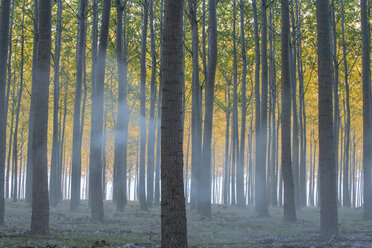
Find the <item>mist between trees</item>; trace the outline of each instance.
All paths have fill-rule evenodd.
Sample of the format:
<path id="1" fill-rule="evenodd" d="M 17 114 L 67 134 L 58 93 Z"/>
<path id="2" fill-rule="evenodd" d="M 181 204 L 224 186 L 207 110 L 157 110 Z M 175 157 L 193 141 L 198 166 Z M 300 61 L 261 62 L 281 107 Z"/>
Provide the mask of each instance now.
<path id="1" fill-rule="evenodd" d="M 141 212 L 161 206 L 162 247 L 187 247 L 186 209 L 194 210 L 205 219 L 213 218 L 212 205 L 253 209 L 260 218 L 270 216 L 269 206 L 283 208 L 285 223 L 295 223 L 299 211 L 311 207 L 320 207 L 320 236 L 328 239 L 339 234 L 338 208 L 363 208 L 363 220 L 372 219 L 371 132 L 372 128 L 371 109 L 370 21 L 368 1 L 323 0 L 314 2 L 302 0 L 261 1 L 191 0 L 183 1 L 157 0 L 78 0 L 74 1 L 26 0 L 1 0 L 0 48 L 0 163 L 0 224 L 11 222 L 6 219 L 5 199 L 24 200 L 32 207 L 31 234 L 49 234 L 49 210 L 68 200 L 72 212 L 80 211 L 82 200 L 88 200 L 93 221 L 105 221 L 104 200 L 112 202 L 117 212 L 125 212 L 128 201 L 138 202 Z"/>

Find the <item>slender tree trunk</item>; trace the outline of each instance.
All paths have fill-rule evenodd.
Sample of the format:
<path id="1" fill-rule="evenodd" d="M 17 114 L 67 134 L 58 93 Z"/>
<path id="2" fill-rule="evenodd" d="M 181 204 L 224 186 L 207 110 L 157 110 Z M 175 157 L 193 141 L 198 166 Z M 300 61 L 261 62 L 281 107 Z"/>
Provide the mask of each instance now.
<path id="1" fill-rule="evenodd" d="M 345 159 L 343 169 L 343 207 L 350 207 L 351 203 L 350 202 L 349 177 L 349 166 L 350 144 L 350 110 L 349 89 L 348 74 L 346 45 L 345 34 L 345 19 L 344 0 L 341 0 L 342 24 L 342 40 L 343 52 L 344 72 L 344 76 L 346 96 L 346 112 L 345 135 L 345 140 L 344 149 Z"/>
<path id="2" fill-rule="evenodd" d="M 200 179 L 201 161 L 202 126 L 201 113 L 200 91 L 199 74 L 199 36 L 198 32 L 197 11 L 197 4 L 196 0 L 188 1 L 189 16 L 191 25 L 192 39 L 192 120 L 192 139 L 191 178 L 191 182 L 190 201 L 192 210 L 197 208 L 200 185 L 201 177 Z"/>
<path id="3" fill-rule="evenodd" d="M 78 17 L 79 21 L 78 39 L 76 57 L 77 57 L 76 64 L 76 88 L 75 93 L 73 131 L 72 173 L 71 177 L 71 195 L 70 210 L 77 210 L 80 204 L 81 173 L 81 141 L 80 137 L 81 131 L 80 132 L 81 100 L 82 86 L 83 64 L 84 51 L 85 51 L 84 43 L 86 34 L 86 27 L 85 23 L 86 19 L 87 0 L 79 0 L 79 13 Z"/>
<path id="4" fill-rule="evenodd" d="M 28 145 L 27 164 L 26 187 L 26 201 L 31 205 L 32 197 L 32 173 L 33 169 L 32 162 L 32 135 L 30 135 L 33 131 L 33 126 L 32 126 L 34 115 L 34 109 L 33 102 L 32 99 L 30 104 L 29 119 L 29 126 Z M 39 0 L 34 0 L 34 17 L 33 15 L 34 23 L 33 29 L 34 35 L 33 42 L 33 46 L 32 69 L 32 86 L 35 80 L 36 74 L 36 64 L 38 48 L 38 37 L 39 9 Z M 1 183 L 0 181 L 0 185 L 2 185 Z M 1 192 L 1 187 L 0 190 Z"/>
<path id="5" fill-rule="evenodd" d="M 255 189 L 256 205 L 256 211 L 259 216 L 267 216 L 268 214 L 267 202 L 266 183 L 266 156 L 267 134 L 267 106 L 268 84 L 268 77 L 267 54 L 267 20 L 266 11 L 267 5 L 266 0 L 263 0 L 261 3 L 261 46 L 262 67 L 261 76 L 262 83 L 261 90 L 262 90 L 261 95 L 260 122 L 260 128 L 258 134 L 257 152 L 256 167 L 256 185 Z"/>
<path id="6" fill-rule="evenodd" d="M 143 5 L 142 27 L 141 46 L 141 55 L 140 62 L 141 66 L 140 81 L 140 167 L 139 190 L 139 196 L 140 206 L 141 210 L 147 210 L 146 194 L 145 181 L 145 173 L 146 163 L 145 159 L 146 151 L 146 51 L 147 37 L 149 0 L 144 0 Z"/>
<path id="7" fill-rule="evenodd" d="M 10 0 L 2 0 L 1 2 L 0 31 L 1 35 L 0 42 L 0 100 L 1 104 L 0 113 L 0 225 L 4 225 L 4 213 L 5 209 L 4 194 L 4 183 L 5 161 L 6 139 L 6 121 L 5 100 L 6 69 L 7 65 L 6 64 L 8 52 L 9 32 L 10 6 Z"/>
<path id="8" fill-rule="evenodd" d="M 241 125 L 241 133 L 240 154 L 237 173 L 237 202 L 238 206 L 245 206 L 244 191 L 244 180 L 245 148 L 246 123 L 246 109 L 247 105 L 246 100 L 246 74 L 247 74 L 245 38 L 245 12 L 244 7 L 245 9 L 244 1 L 240 0 L 241 28 L 240 26 L 241 31 L 241 35 L 242 57 L 242 64 L 243 68 L 242 75 L 242 84 L 241 89 L 242 93 L 242 108 L 241 106 L 242 111 L 241 116 L 242 114 Z"/>
<path id="9" fill-rule="evenodd" d="M 333 115 L 334 127 L 335 152 L 336 176 L 337 179 L 338 175 L 338 170 L 340 166 L 338 154 L 339 148 L 339 136 L 340 120 L 339 111 L 338 80 L 338 69 L 339 63 L 338 65 L 337 46 L 337 35 L 335 15 L 336 10 L 335 9 L 335 5 L 334 0 L 332 0 L 331 3 L 332 32 L 333 36 L 332 43 L 332 48 L 333 66 L 334 70 L 333 99 L 334 117 Z"/>
<path id="10" fill-rule="evenodd" d="M 230 107 L 231 109 L 230 102 L 230 83 L 231 82 L 227 81 L 228 84 L 226 88 L 227 94 L 228 95 L 227 100 L 226 120 L 225 145 L 225 153 L 224 176 L 223 201 L 226 206 L 228 203 L 229 180 L 229 159 L 230 161 L 229 155 L 230 127 Z M 226 100 L 226 93 L 225 95 L 225 102 Z"/>
<path id="11" fill-rule="evenodd" d="M 173 1 L 165 0 L 165 17 L 163 41 L 162 68 L 163 78 L 162 113 L 161 146 L 161 164 L 162 168 L 161 172 L 162 186 L 161 217 L 162 234 L 161 247 L 187 247 L 187 232 L 186 217 L 185 200 L 183 192 L 183 134 L 182 111 L 182 90 L 183 78 L 182 66 L 183 60 L 183 1 Z"/>
<path id="12" fill-rule="evenodd" d="M 216 9 L 216 0 L 209 0 L 209 17 L 208 24 L 209 28 L 208 69 L 207 85 L 205 90 L 206 94 L 205 101 L 204 133 L 203 140 L 203 164 L 201 170 L 202 181 L 201 190 L 201 194 L 202 198 L 200 204 L 200 208 L 202 216 L 211 217 L 211 180 L 210 176 L 211 166 L 211 146 L 212 132 L 213 114 L 214 92 L 215 76 L 217 61 L 217 32 Z"/>
<path id="13" fill-rule="evenodd" d="M 102 154 L 103 124 L 104 87 L 105 75 L 106 57 L 108 38 L 111 2 L 110 0 L 105 0 L 103 3 L 102 22 L 100 35 L 99 50 L 96 63 L 95 76 L 92 99 L 92 113 L 90 155 L 90 181 L 89 183 L 91 203 L 91 214 L 92 220 L 103 221 L 104 216 L 103 207 L 102 177 L 102 162 L 101 158 Z"/>
<path id="14" fill-rule="evenodd" d="M 333 111 L 332 100 L 332 91 L 333 75 L 331 53 L 331 32 L 329 11 L 329 0 L 316 0 L 316 7 L 317 20 L 318 66 L 319 94 L 319 161 L 320 183 L 320 229 L 322 236 L 328 238 L 338 233 L 337 193 L 336 184 L 335 152 L 334 147 Z"/>
<path id="15" fill-rule="evenodd" d="M 155 181 L 155 196 L 154 203 L 157 207 L 160 203 L 160 148 L 161 138 L 160 140 L 161 135 L 160 134 L 161 130 L 160 125 L 161 127 L 161 102 L 162 100 L 161 96 L 162 88 L 162 73 L 161 67 L 160 69 L 159 74 L 159 90 L 157 108 L 158 117 L 157 120 L 157 126 L 156 155 L 156 160 Z M 163 32 L 163 4 L 164 6 L 163 0 L 161 0 L 160 3 L 160 37 L 162 37 Z M 160 39 L 160 68 L 162 64 L 162 38 Z"/>
<path id="16" fill-rule="evenodd" d="M 58 185 L 60 182 L 58 173 L 59 159 L 60 154 L 59 153 L 60 150 L 59 145 L 59 123 L 58 119 L 59 101 L 59 74 L 60 60 L 61 44 L 62 22 L 62 0 L 58 0 L 58 5 L 57 22 L 55 44 L 55 55 L 54 57 L 55 61 L 54 68 L 54 98 L 53 121 L 53 135 L 52 156 L 51 160 L 50 183 L 49 181 L 50 189 L 50 201 L 52 206 L 56 206 L 59 200 L 58 193 L 60 188 Z"/>
<path id="17" fill-rule="evenodd" d="M 38 50 L 36 68 L 37 73 L 34 84 L 32 88 L 31 98 L 34 102 L 33 106 L 35 107 L 34 113 L 32 134 L 32 159 L 33 171 L 32 175 L 33 179 L 32 194 L 32 206 L 31 229 L 31 233 L 38 234 L 45 234 L 49 232 L 49 204 L 47 162 L 47 138 L 48 116 L 49 90 L 50 65 L 51 49 L 51 1 L 47 0 L 40 0 L 39 5 L 40 12 L 39 25 Z"/>
<path id="18" fill-rule="evenodd" d="M 362 41 L 362 69 L 363 91 L 363 152 L 363 174 L 364 184 L 363 188 L 364 202 L 364 219 L 372 219 L 372 203 L 371 168 L 372 157 L 371 150 L 372 146 L 370 137 L 372 132 L 371 105 L 371 71 L 370 67 L 371 63 L 370 58 L 371 54 L 370 50 L 370 35 L 369 12 L 368 13 L 369 6 L 367 0 L 361 0 L 361 19 Z"/>
<path id="19" fill-rule="evenodd" d="M 113 196 L 113 200 L 115 203 L 117 211 L 122 212 L 125 204 L 126 192 L 126 172 L 126 166 L 127 138 L 126 119 L 128 119 L 128 114 L 126 96 L 127 82 L 126 73 L 127 71 L 126 62 L 124 62 L 123 55 L 126 57 L 126 55 L 122 48 L 123 44 L 122 37 L 123 37 L 123 14 L 127 7 L 127 1 L 117 0 L 116 3 L 117 14 L 116 45 L 118 77 L 118 100 L 117 121 L 115 137 L 114 171 Z M 126 36 L 124 31 L 124 41 Z M 124 30 L 126 30 L 125 26 Z"/>
<path id="20" fill-rule="evenodd" d="M 148 132 L 147 163 L 147 205 L 152 208 L 153 199 L 154 193 L 153 195 L 154 187 L 154 161 L 155 153 L 154 155 L 155 141 L 155 133 L 156 129 L 155 120 L 155 113 L 156 91 L 156 85 L 155 87 L 156 79 L 156 55 L 155 44 L 154 21 L 154 0 L 150 0 L 150 24 L 151 46 L 152 69 L 151 74 L 151 84 L 150 107 L 150 114 Z"/>
<path id="21" fill-rule="evenodd" d="M 289 46 L 290 36 L 289 13 L 289 5 L 288 0 L 281 0 L 282 26 L 281 28 L 282 32 L 281 48 L 282 56 L 281 54 L 282 70 L 282 101 L 281 132 L 282 136 L 281 140 L 282 154 L 282 168 L 284 184 L 284 220 L 290 222 L 296 221 L 296 214 L 294 194 L 294 186 L 292 170 L 291 157 L 291 104 L 290 69 L 290 62 L 289 55 L 290 57 Z"/>

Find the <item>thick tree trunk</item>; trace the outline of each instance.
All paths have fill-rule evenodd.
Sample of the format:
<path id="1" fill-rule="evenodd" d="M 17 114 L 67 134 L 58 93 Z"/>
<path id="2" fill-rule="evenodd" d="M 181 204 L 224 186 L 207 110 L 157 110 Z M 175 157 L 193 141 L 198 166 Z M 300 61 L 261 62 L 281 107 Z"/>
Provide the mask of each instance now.
<path id="1" fill-rule="evenodd" d="M 331 47 L 331 30 L 329 10 L 329 0 L 316 0 L 317 29 L 318 63 L 319 97 L 319 156 L 320 188 L 320 229 L 322 236 L 328 238 L 338 233 L 337 191 L 336 186 L 336 175 L 334 141 L 333 116 L 332 95 L 333 72 L 332 68 Z"/>
<path id="2" fill-rule="evenodd" d="M 123 45 L 122 37 L 124 37 L 124 44 L 126 44 L 126 32 L 123 33 L 123 13 L 126 12 L 127 5 L 127 1 L 116 0 L 116 5 L 117 12 L 116 47 L 117 59 L 118 81 L 118 100 L 117 121 L 115 137 L 114 171 L 113 194 L 113 200 L 115 203 L 117 211 L 122 212 L 125 204 L 126 194 L 126 166 L 128 131 L 127 125 L 126 125 L 128 117 L 127 96 L 127 73 L 126 52 L 126 48 L 124 48 L 124 55 L 122 47 Z M 126 22 L 124 21 L 124 31 L 126 31 Z"/>
<path id="3" fill-rule="evenodd" d="M 26 201 L 31 205 L 32 197 L 32 167 L 32 135 L 30 135 L 33 131 L 33 126 L 32 126 L 34 115 L 34 109 L 33 102 L 32 99 L 30 104 L 29 119 L 29 126 L 28 145 L 27 164 L 26 187 Z M 34 17 L 33 15 L 34 23 L 33 29 L 34 35 L 33 42 L 33 46 L 32 69 L 32 83 L 33 85 L 35 80 L 36 74 L 36 65 L 38 46 L 38 34 L 39 12 L 39 0 L 34 0 Z"/>
<path id="4" fill-rule="evenodd" d="M 173 1 L 165 0 L 165 17 L 163 41 L 162 68 L 163 79 L 162 110 L 161 147 L 161 167 L 162 190 L 161 213 L 161 232 L 162 234 L 161 247 L 187 247 L 187 231 L 185 201 L 183 190 L 183 134 L 182 111 L 182 94 L 183 74 L 182 70 L 183 56 L 183 1 Z"/>
<path id="5" fill-rule="evenodd" d="M 5 209 L 4 194 L 4 183 L 5 161 L 6 139 L 6 121 L 5 100 L 6 69 L 7 67 L 6 62 L 7 62 L 9 35 L 10 4 L 10 0 L 2 0 L 1 2 L 0 31 L 1 35 L 0 40 L 0 105 L 2 106 L 0 109 L 0 225 L 4 224 L 4 213 Z"/>
<path id="6" fill-rule="evenodd" d="M 362 64 L 363 96 L 363 165 L 363 173 L 364 185 L 363 189 L 364 201 L 364 219 L 372 219 L 372 197 L 371 172 L 372 168 L 371 163 L 372 162 L 371 151 L 372 146 L 370 137 L 372 132 L 371 104 L 371 77 L 370 40 L 370 28 L 368 11 L 369 7 L 368 4 L 368 0 L 361 0 L 361 18 L 362 40 Z"/>
<path id="7" fill-rule="evenodd" d="M 216 0 L 209 0 L 209 19 L 208 24 L 209 28 L 208 69 L 208 74 L 207 83 L 205 91 L 206 92 L 205 103 L 204 131 L 203 142 L 203 164 L 201 170 L 202 185 L 201 186 L 201 194 L 200 209 L 203 216 L 211 217 L 211 172 L 211 146 L 212 132 L 213 114 L 214 92 L 215 76 L 217 61 L 217 32 L 216 9 Z"/>
<path id="8" fill-rule="evenodd" d="M 76 55 L 77 58 L 76 63 L 76 86 L 75 95 L 73 125 L 73 145 L 72 160 L 71 191 L 71 195 L 70 210 L 77 210 L 80 204 L 81 165 L 81 144 L 80 133 L 81 135 L 80 126 L 81 99 L 82 87 L 83 64 L 83 60 L 85 49 L 84 44 L 86 33 L 86 27 L 85 23 L 86 19 L 87 0 L 79 0 L 79 13 L 78 17 L 79 21 L 78 39 Z"/>
<path id="9" fill-rule="evenodd" d="M 267 54 L 267 18 L 266 13 L 267 5 L 266 0 L 261 1 L 261 48 L 262 66 L 261 77 L 262 83 L 261 88 L 262 92 L 261 93 L 260 124 L 260 128 L 258 134 L 257 152 L 256 167 L 256 185 L 255 189 L 256 205 L 256 211 L 259 216 L 267 216 L 268 214 L 267 202 L 266 183 L 266 156 L 267 134 L 267 106 L 268 84 L 268 77 Z"/>
<path id="10" fill-rule="evenodd" d="M 34 111 L 32 135 L 32 159 L 33 171 L 32 175 L 33 179 L 32 194 L 32 206 L 31 229 L 31 233 L 38 234 L 44 234 L 49 232 L 49 206 L 47 160 L 47 138 L 48 116 L 49 90 L 50 63 L 51 51 L 51 1 L 47 0 L 40 0 L 39 5 L 40 12 L 38 46 L 36 69 L 37 73 L 35 77 L 34 85 L 32 85 L 32 89 L 31 98 L 34 102 L 34 107 L 38 106 Z"/>
<path id="11" fill-rule="evenodd" d="M 196 0 L 188 1 L 189 16 L 191 25 L 192 39 L 192 120 L 192 143 L 191 174 L 191 180 L 190 203 L 192 209 L 196 209 L 198 202 L 198 196 L 200 187 L 201 153 L 202 133 L 201 114 L 200 90 L 199 75 L 199 36 L 198 32 L 197 11 L 197 4 Z"/>
<path id="12" fill-rule="evenodd" d="M 101 158 L 102 154 L 103 124 L 103 114 L 104 92 L 106 57 L 108 38 L 111 2 L 110 0 L 105 0 L 103 3 L 102 22 L 100 35 L 99 50 L 95 72 L 95 79 L 92 98 L 92 113 L 90 155 L 90 181 L 89 183 L 91 203 L 91 219 L 97 221 L 103 221 L 104 215 L 103 208 L 102 175 L 102 162 Z"/>
<path id="13" fill-rule="evenodd" d="M 294 186 L 292 170 L 291 157 L 291 103 L 290 70 L 290 62 L 289 55 L 290 57 L 289 46 L 290 36 L 289 13 L 289 5 L 288 0 L 281 0 L 282 25 L 281 29 L 282 31 L 281 48 L 282 56 L 281 54 L 282 70 L 282 101 L 281 132 L 282 136 L 281 140 L 282 154 L 282 169 L 284 184 L 284 220 L 290 222 L 296 221 L 296 214 L 294 194 Z"/>

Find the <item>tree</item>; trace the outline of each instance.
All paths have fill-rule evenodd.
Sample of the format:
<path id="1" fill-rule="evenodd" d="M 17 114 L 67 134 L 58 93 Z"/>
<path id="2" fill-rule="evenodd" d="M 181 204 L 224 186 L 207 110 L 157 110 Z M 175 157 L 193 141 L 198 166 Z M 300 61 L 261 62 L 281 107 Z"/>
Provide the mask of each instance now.
<path id="1" fill-rule="evenodd" d="M 6 123 L 5 98 L 5 94 L 7 59 L 8 52 L 9 30 L 10 4 L 10 0 L 2 0 L 1 3 L 0 31 L 1 35 L 0 40 L 0 106 L 2 106 L 0 109 L 0 225 L 4 224 L 4 214 L 5 210 L 4 193 L 4 184 L 5 162 L 6 138 Z"/>
<path id="2" fill-rule="evenodd" d="M 141 47 L 141 52 L 140 65 L 141 69 L 140 76 L 140 165 L 139 192 L 139 196 L 140 206 L 141 210 L 147 210 L 146 198 L 145 177 L 145 171 L 146 163 L 145 159 L 146 151 L 146 89 L 145 91 L 146 85 L 146 51 L 147 37 L 148 15 L 148 5 L 149 0 L 143 0 L 143 17 L 142 24 Z"/>
<path id="3" fill-rule="evenodd" d="M 51 0 L 40 0 L 39 5 L 40 12 L 38 28 L 39 27 L 38 47 L 35 80 L 32 86 L 31 99 L 34 103 L 34 113 L 32 135 L 32 181 L 32 206 L 31 229 L 31 233 L 36 234 L 45 234 L 49 232 L 49 205 L 47 161 L 47 139 L 48 117 L 49 89 L 51 42 Z"/>
<path id="4" fill-rule="evenodd" d="M 344 72 L 344 76 L 346 96 L 346 113 L 345 134 L 344 155 L 345 157 L 343 169 L 343 207 L 350 207 L 351 203 L 350 201 L 349 178 L 349 171 L 350 139 L 350 128 L 351 122 L 350 124 L 351 119 L 350 114 L 350 101 L 348 73 L 347 58 L 347 50 L 345 36 L 345 19 L 344 0 L 341 0 L 342 23 L 341 28 L 342 26 L 342 42 L 343 52 Z"/>
<path id="5" fill-rule="evenodd" d="M 127 96 L 127 74 L 126 51 L 126 47 L 124 47 L 124 55 L 122 47 L 123 43 L 122 39 L 123 33 L 123 13 L 127 8 L 127 1 L 116 0 L 117 18 L 116 43 L 118 78 L 118 102 L 117 121 L 115 137 L 114 172 L 114 181 L 113 198 L 116 206 L 116 210 L 122 212 L 125 204 L 126 192 L 126 171 L 127 165 L 126 161 L 127 153 L 127 148 L 128 130 L 127 123 L 128 119 Z M 126 36 L 126 32 L 124 32 L 124 41 Z M 126 30 L 125 24 L 124 22 L 124 30 Z"/>
<path id="6" fill-rule="evenodd" d="M 62 0 L 58 0 L 57 26 L 56 30 L 55 47 L 55 54 L 54 77 L 54 97 L 53 120 L 53 137 L 52 156 L 51 160 L 50 185 L 50 201 L 52 206 L 56 206 L 59 200 L 58 196 L 61 189 L 60 187 L 61 183 L 61 177 L 59 174 L 59 156 L 62 155 L 58 152 L 60 151 L 59 144 L 59 123 L 58 119 L 59 101 L 59 78 L 60 60 L 61 44 L 62 22 Z"/>
<path id="7" fill-rule="evenodd" d="M 87 4 L 88 4 L 87 0 L 79 0 L 79 16 L 78 14 L 79 23 L 78 40 L 76 52 L 76 85 L 75 96 L 74 109 L 73 132 L 73 141 L 72 164 L 71 187 L 71 197 L 70 206 L 71 210 L 75 210 L 79 207 L 80 203 L 80 194 L 81 172 L 81 137 L 80 123 L 81 101 L 82 85 L 83 65 L 83 61 L 85 49 L 86 24 L 85 26 Z"/>
<path id="8" fill-rule="evenodd" d="M 329 0 L 316 0 L 317 31 L 318 63 L 319 99 L 319 149 L 319 153 L 320 205 L 320 232 L 323 237 L 328 238 L 338 233 L 338 221 L 337 198 L 336 173 L 334 142 L 333 116 L 332 95 L 333 72 L 332 68 L 331 47 L 331 36 Z"/>
<path id="9" fill-rule="evenodd" d="M 150 25 L 151 47 L 152 68 L 151 73 L 151 84 L 150 107 L 150 112 L 148 128 L 148 132 L 147 163 L 147 205 L 151 208 L 154 196 L 153 192 L 154 190 L 154 162 L 155 134 L 156 129 L 155 120 L 155 113 L 156 91 L 156 85 L 155 87 L 156 79 L 156 63 L 157 65 L 156 56 L 155 42 L 154 21 L 154 0 L 150 0 Z"/>
<path id="10" fill-rule="evenodd" d="M 261 32 L 261 50 L 262 66 L 261 77 L 262 83 L 261 87 L 260 118 L 260 127 L 256 134 L 258 140 L 256 144 L 257 149 L 256 168 L 256 185 L 255 189 L 256 205 L 256 212 L 261 216 L 268 216 L 266 189 L 266 165 L 267 123 L 267 106 L 268 84 L 268 77 L 267 54 L 267 31 L 266 0 L 263 0 L 261 4 L 261 19 L 262 23 Z"/>
<path id="11" fill-rule="evenodd" d="M 103 1 L 102 20 L 99 42 L 99 49 L 95 71 L 95 77 L 94 86 L 92 94 L 92 115 L 91 132 L 90 155 L 90 178 L 89 182 L 91 205 L 91 216 L 93 220 L 103 221 L 104 216 L 103 205 L 102 174 L 102 151 L 103 129 L 103 114 L 104 92 L 105 70 L 109 27 L 111 2 L 110 0 Z"/>
<path id="12" fill-rule="evenodd" d="M 191 26 L 192 38 L 192 111 L 192 120 L 191 118 L 192 126 L 192 138 L 191 177 L 191 184 L 190 201 L 192 210 L 197 208 L 200 183 L 201 155 L 202 131 L 201 108 L 201 97 L 199 77 L 199 35 L 198 31 L 197 10 L 197 4 L 196 0 L 188 0 L 189 17 Z"/>
<path id="13" fill-rule="evenodd" d="M 187 247 L 187 231 L 185 201 L 183 190 L 183 134 L 182 111 L 182 94 L 183 74 L 182 70 L 183 58 L 183 11 L 184 1 L 175 1 L 165 0 L 164 19 L 163 46 L 162 61 L 163 65 L 161 66 L 163 77 L 162 102 L 161 153 L 161 177 L 162 183 L 161 220 L 161 247 Z"/>
<path id="14" fill-rule="evenodd" d="M 34 17 L 33 15 L 34 22 L 33 29 L 34 33 L 33 42 L 33 46 L 32 67 L 32 84 L 34 83 L 36 75 L 36 63 L 38 47 L 38 33 L 39 11 L 39 0 L 34 0 Z M 26 187 L 26 202 L 30 203 L 31 205 L 32 197 L 32 161 L 32 135 L 28 135 L 28 143 L 27 164 Z M 33 128 L 32 123 L 33 123 L 34 113 L 33 114 L 34 108 L 32 100 L 30 104 L 29 119 L 29 134 L 32 133 Z"/>
<path id="15" fill-rule="evenodd" d="M 208 69 L 208 76 L 206 84 L 205 95 L 205 115 L 204 120 L 203 153 L 202 158 L 203 164 L 201 170 L 201 188 L 200 211 L 203 216 L 211 217 L 211 143 L 212 135 L 213 113 L 214 94 L 215 76 L 217 61 L 217 32 L 216 9 L 216 0 L 209 0 L 209 17 L 208 24 L 209 28 Z"/>
<path id="16" fill-rule="evenodd" d="M 363 96 L 363 164 L 363 172 L 364 186 L 363 190 L 364 196 L 364 219 L 372 219 L 372 206 L 371 171 L 371 166 L 372 158 L 370 153 L 372 146 L 370 137 L 371 137 L 372 128 L 371 109 L 371 73 L 370 64 L 371 66 L 370 58 L 371 54 L 370 49 L 370 27 L 368 13 L 369 6 L 367 0 L 361 0 L 361 18 L 362 40 L 362 64 Z"/>
<path id="17" fill-rule="evenodd" d="M 289 5 L 288 0 L 281 0 L 281 13 L 282 17 L 281 20 L 282 24 L 281 48 L 282 83 L 282 107 L 281 126 L 282 168 L 284 184 L 284 221 L 292 222 L 296 220 L 296 214 L 294 194 L 294 186 L 292 170 L 291 155 L 291 96 L 290 77 L 289 44 L 290 29 L 289 20 Z"/>
<path id="18" fill-rule="evenodd" d="M 240 27 L 241 33 L 242 60 L 243 71 L 242 72 L 242 82 L 241 91 L 242 97 L 241 110 L 242 108 L 241 115 L 242 116 L 241 123 L 241 138 L 240 147 L 239 160 L 237 168 L 237 205 L 241 207 L 245 205 L 244 192 L 244 177 L 245 147 L 246 125 L 246 112 L 247 107 L 246 98 L 246 78 L 247 70 L 245 36 L 245 9 L 244 0 L 240 0 L 240 9 L 241 23 Z"/>

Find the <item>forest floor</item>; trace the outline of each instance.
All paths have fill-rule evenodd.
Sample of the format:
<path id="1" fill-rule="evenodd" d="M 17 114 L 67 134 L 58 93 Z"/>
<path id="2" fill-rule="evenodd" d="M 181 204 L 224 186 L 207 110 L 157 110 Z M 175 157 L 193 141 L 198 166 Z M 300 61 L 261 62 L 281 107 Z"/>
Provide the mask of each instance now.
<path id="1" fill-rule="evenodd" d="M 269 208 L 270 216 L 266 218 L 258 218 L 252 206 L 241 209 L 231 206 L 214 205 L 213 209 L 213 217 L 209 219 L 202 219 L 196 211 L 191 210 L 187 207 L 188 238 L 190 247 L 309 247 L 313 248 L 324 247 L 365 247 L 372 248 L 372 221 L 362 221 L 362 209 L 339 209 L 339 222 L 340 236 L 326 241 L 319 239 L 319 208 L 308 207 L 297 212 L 298 221 L 292 224 L 284 223 L 282 217 L 282 208 Z M 36 236 L 28 234 L 31 216 L 31 208 L 23 201 L 16 202 L 6 201 L 6 224 L 0 228 L 0 247 L 135 247 L 159 247 L 160 241 L 160 207 L 154 207 L 146 211 L 140 211 L 138 202 L 129 202 L 123 213 L 116 213 L 111 202 L 105 202 L 105 223 L 95 223 L 91 221 L 87 202 L 83 200 L 79 212 L 70 212 L 68 201 L 63 201 L 58 207 L 50 209 L 50 234 L 46 236 Z"/>

